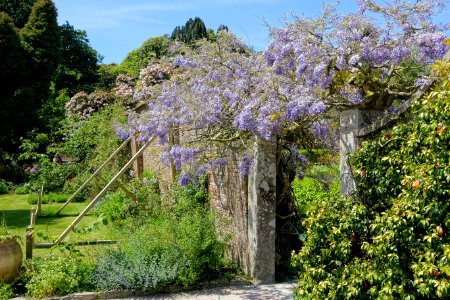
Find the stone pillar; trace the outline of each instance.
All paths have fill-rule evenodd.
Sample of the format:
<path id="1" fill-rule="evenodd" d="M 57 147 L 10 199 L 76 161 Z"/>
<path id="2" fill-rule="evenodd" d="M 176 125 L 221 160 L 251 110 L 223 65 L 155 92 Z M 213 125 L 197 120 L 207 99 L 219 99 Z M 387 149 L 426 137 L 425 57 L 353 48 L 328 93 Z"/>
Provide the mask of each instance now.
<path id="1" fill-rule="evenodd" d="M 253 151 L 253 163 L 248 178 L 248 243 L 249 265 L 249 274 L 253 279 L 254 284 L 270 283 L 275 281 L 275 249 L 276 227 L 276 142 L 272 141 L 263 141 L 258 138 L 254 138 Z"/>
<path id="2" fill-rule="evenodd" d="M 371 124 L 377 120 L 382 116 L 382 111 L 374 109 L 356 109 L 352 110 L 348 110 L 340 112 L 340 191 L 341 195 L 351 195 L 356 189 L 355 181 L 353 176 L 351 167 L 348 161 L 348 154 L 357 151 L 360 141 L 358 137 L 358 132 L 365 127 Z"/>

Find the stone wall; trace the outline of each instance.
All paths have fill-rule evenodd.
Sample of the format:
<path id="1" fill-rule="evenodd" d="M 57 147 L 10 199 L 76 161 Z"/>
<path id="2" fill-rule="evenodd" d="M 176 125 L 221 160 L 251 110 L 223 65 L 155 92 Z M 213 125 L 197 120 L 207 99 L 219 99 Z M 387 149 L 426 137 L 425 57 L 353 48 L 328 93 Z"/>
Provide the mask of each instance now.
<path id="1" fill-rule="evenodd" d="M 208 191 L 211 198 L 211 208 L 215 214 L 216 223 L 222 236 L 227 238 L 227 244 L 226 255 L 241 268 L 244 273 L 249 274 L 248 240 L 247 235 L 248 228 L 247 224 L 248 204 L 247 179 L 240 177 L 237 169 L 237 165 L 240 159 L 240 155 L 239 151 L 231 149 L 227 156 L 228 160 L 226 165 L 208 173 Z"/>
<path id="2" fill-rule="evenodd" d="M 275 149 L 274 143 L 261 143 L 261 141 L 255 141 L 254 149 L 255 157 L 255 164 L 248 178 L 241 178 L 237 170 L 237 166 L 242 156 L 239 150 L 231 148 L 227 153 L 227 164 L 208 173 L 208 191 L 211 198 L 211 208 L 215 215 L 215 220 L 221 236 L 227 241 L 226 255 L 241 268 L 244 273 L 252 277 L 256 284 L 269 282 L 273 282 L 275 278 L 275 186 L 276 182 Z M 160 162 L 160 153 L 168 146 L 162 146 L 155 142 L 145 150 L 141 162 L 135 165 L 135 175 L 142 174 L 142 170 L 151 170 L 156 172 L 166 181 L 170 181 L 170 170 Z M 136 152 L 136 146 L 131 148 Z"/>

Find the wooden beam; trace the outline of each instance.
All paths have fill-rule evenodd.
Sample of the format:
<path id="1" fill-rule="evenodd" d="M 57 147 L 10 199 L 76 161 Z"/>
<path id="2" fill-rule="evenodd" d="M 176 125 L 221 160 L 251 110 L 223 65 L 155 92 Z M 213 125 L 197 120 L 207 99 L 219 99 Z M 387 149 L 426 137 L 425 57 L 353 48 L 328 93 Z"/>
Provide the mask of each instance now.
<path id="1" fill-rule="evenodd" d="M 118 147 L 100 167 L 81 185 L 61 207 L 57 212 L 56 214 L 58 215 L 75 197 L 77 195 L 82 191 L 97 174 L 104 168 L 106 164 L 120 152 L 128 143 L 132 138 L 132 136 L 130 136 Z"/>
<path id="2" fill-rule="evenodd" d="M 68 243 L 69 244 L 75 245 L 78 246 L 97 245 L 104 244 L 115 244 L 119 241 L 115 240 L 93 240 L 91 241 L 83 241 Z M 57 244 L 54 243 L 36 243 L 35 245 L 34 243 L 34 248 L 41 249 L 46 249 L 51 248 Z M 59 243 L 62 244 L 64 243 Z"/>
<path id="3" fill-rule="evenodd" d="M 133 201 L 137 203 L 138 201 L 137 197 L 127 189 L 125 185 L 119 180 L 117 180 L 115 184 L 124 191 L 126 195 L 132 199 Z M 103 181 L 106 181 L 106 179 L 100 175 L 97 176 Z"/>
<path id="4" fill-rule="evenodd" d="M 65 230 L 57 239 L 54 243 L 59 245 L 63 239 L 84 216 L 96 203 L 100 198 L 104 196 L 109 189 L 114 185 L 121 175 L 123 175 L 125 172 L 132 164 L 144 151 L 152 142 L 156 136 L 152 136 L 136 153 L 128 162 L 111 180 L 100 192 L 88 205 L 78 216 Z"/>

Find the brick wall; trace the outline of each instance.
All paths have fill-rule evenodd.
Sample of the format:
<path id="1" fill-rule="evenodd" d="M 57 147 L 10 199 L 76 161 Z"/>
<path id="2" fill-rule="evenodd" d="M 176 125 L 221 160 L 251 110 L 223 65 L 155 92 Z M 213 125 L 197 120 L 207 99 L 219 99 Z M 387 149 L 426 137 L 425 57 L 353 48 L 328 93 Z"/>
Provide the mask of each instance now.
<path id="1" fill-rule="evenodd" d="M 209 172 L 208 181 L 208 189 L 211 199 L 211 207 L 216 216 L 216 223 L 222 236 L 229 237 L 226 255 L 239 266 L 247 275 L 249 270 L 248 253 L 248 241 L 247 234 L 248 228 L 247 223 L 248 203 L 247 180 L 240 177 L 237 171 L 237 165 L 240 159 L 239 151 L 234 150 L 230 150 L 227 155 L 228 161 L 225 166 Z"/>
<path id="2" fill-rule="evenodd" d="M 220 234 L 227 242 L 226 255 L 242 269 L 247 275 L 249 268 L 248 256 L 247 223 L 247 199 L 248 195 L 247 188 L 247 180 L 240 177 L 237 171 L 237 165 L 240 159 L 240 155 L 238 149 L 231 149 L 227 155 L 228 161 L 226 165 L 208 173 L 208 191 L 211 199 L 210 206 L 215 215 L 216 224 Z M 171 178 L 169 169 L 160 162 L 160 154 L 163 150 L 167 149 L 167 145 L 161 146 L 156 140 L 144 151 L 142 159 L 133 166 L 134 175 L 139 176 L 144 170 L 151 170 L 160 175 L 163 181 L 170 182 Z M 133 154 L 137 151 L 137 147 L 132 145 L 131 149 Z"/>

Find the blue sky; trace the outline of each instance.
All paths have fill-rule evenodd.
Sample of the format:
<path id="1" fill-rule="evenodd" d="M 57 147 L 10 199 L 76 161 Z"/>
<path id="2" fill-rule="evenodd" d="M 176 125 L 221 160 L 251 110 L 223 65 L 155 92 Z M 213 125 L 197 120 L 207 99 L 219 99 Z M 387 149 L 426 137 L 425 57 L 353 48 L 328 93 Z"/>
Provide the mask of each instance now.
<path id="1" fill-rule="evenodd" d="M 175 0 L 171 1 L 137 0 L 79 0 L 75 1 L 63 0 L 54 0 L 58 11 L 58 20 L 61 25 L 67 21 L 77 29 L 82 29 L 87 31 L 91 46 L 104 56 L 104 63 L 121 62 L 128 52 L 138 47 L 148 38 L 171 33 L 175 26 L 181 26 L 190 18 L 199 17 L 204 21 L 206 26 L 215 30 L 222 24 L 227 25 L 231 31 L 257 50 L 263 50 L 268 43 L 267 36 L 266 22 L 272 26 L 280 27 L 285 16 L 290 16 L 293 12 L 300 16 L 309 16 L 314 17 L 320 14 L 323 2 L 315 0 Z M 356 9 L 355 0 L 342 0 L 340 9 L 346 11 Z"/>

